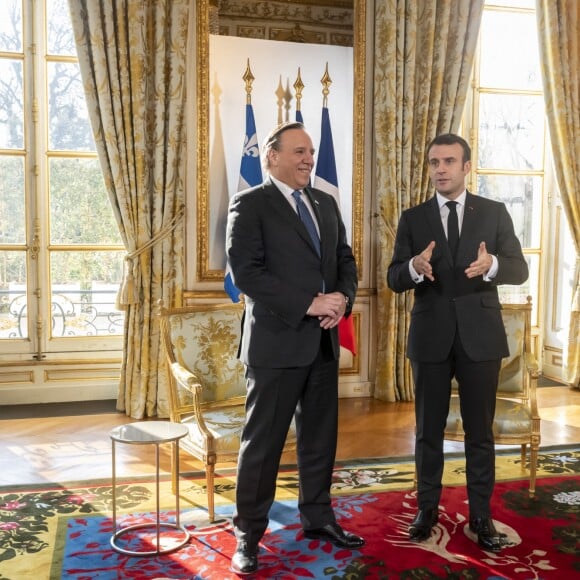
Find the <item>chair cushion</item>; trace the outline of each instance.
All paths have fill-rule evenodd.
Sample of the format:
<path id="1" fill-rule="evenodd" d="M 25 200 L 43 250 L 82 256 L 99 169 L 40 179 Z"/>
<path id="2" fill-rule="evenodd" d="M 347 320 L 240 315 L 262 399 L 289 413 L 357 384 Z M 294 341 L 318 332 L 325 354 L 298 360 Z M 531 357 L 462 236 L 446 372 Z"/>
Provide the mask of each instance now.
<path id="1" fill-rule="evenodd" d="M 214 439 L 214 450 L 219 455 L 224 454 L 237 453 L 240 446 L 240 440 L 245 418 L 245 412 L 244 405 L 237 405 L 231 407 L 214 410 L 207 410 L 203 413 L 206 425 Z M 192 416 L 188 419 L 182 422 L 189 428 L 189 438 L 196 447 L 206 450 L 205 437 L 201 431 L 198 424 Z"/>
<path id="2" fill-rule="evenodd" d="M 532 421 L 529 409 L 524 405 L 519 402 L 506 399 L 498 399 L 496 403 L 496 410 L 493 428 L 495 437 L 498 439 L 502 437 L 530 437 Z M 445 437 L 458 437 L 462 438 L 464 434 L 462 426 L 462 422 L 459 403 L 459 397 L 451 397 L 450 408 L 445 431 Z"/>
<path id="3" fill-rule="evenodd" d="M 240 447 L 241 436 L 244 424 L 245 416 L 245 408 L 243 404 L 215 410 L 205 410 L 203 414 L 206 425 L 214 439 L 213 451 L 219 455 L 230 454 L 237 454 Z M 199 449 L 209 451 L 206 446 L 205 437 L 201 431 L 198 424 L 193 417 L 183 420 L 183 424 L 187 426 L 189 430 L 189 439 L 192 444 Z M 293 419 L 289 429 L 287 440 L 291 442 L 296 442 L 296 431 L 295 420 Z"/>

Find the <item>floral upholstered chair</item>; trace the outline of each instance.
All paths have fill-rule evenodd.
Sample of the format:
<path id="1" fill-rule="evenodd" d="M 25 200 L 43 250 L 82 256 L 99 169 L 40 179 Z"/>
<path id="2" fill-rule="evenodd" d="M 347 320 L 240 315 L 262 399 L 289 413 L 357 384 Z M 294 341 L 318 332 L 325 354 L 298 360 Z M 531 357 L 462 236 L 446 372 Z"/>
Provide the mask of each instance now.
<path id="1" fill-rule="evenodd" d="M 179 443 L 183 449 L 204 463 L 207 486 L 208 515 L 211 522 L 215 521 L 214 484 L 215 464 L 222 462 L 237 462 L 242 429 L 244 424 L 246 388 L 243 364 L 236 358 L 240 339 L 243 304 L 200 305 L 169 309 L 160 304 L 161 331 L 169 369 L 170 420 L 188 426 L 189 434 Z M 287 437 L 285 450 L 295 449 L 296 438 L 294 421 Z"/>
<path id="2" fill-rule="evenodd" d="M 530 450 L 529 465 L 529 494 L 531 498 L 535 493 L 535 488 L 538 453 L 540 442 L 540 417 L 538 413 L 536 395 L 537 381 L 539 374 L 537 362 L 531 348 L 531 296 L 525 304 L 502 304 L 502 315 L 508 340 L 510 355 L 502 361 L 497 395 L 496 410 L 493 428 L 496 445 L 520 445 L 522 469 L 526 467 L 527 446 Z M 457 386 L 454 382 L 445 434 L 445 440 L 460 441 L 464 439 Z"/>

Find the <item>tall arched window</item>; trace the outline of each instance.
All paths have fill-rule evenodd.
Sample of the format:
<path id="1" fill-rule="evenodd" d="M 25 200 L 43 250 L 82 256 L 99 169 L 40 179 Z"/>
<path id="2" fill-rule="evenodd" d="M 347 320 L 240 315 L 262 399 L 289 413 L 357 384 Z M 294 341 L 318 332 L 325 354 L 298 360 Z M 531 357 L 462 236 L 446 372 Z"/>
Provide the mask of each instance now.
<path id="1" fill-rule="evenodd" d="M 0 345 L 3 373 L 0 367 L 0 386 L 16 382 L 24 389 L 33 385 L 61 385 L 67 382 L 64 367 L 56 373 L 57 363 L 68 365 L 66 371 L 75 382 L 83 374 L 79 369 L 101 360 L 120 360 L 123 314 L 114 308 L 116 292 L 121 279 L 124 251 L 105 188 L 87 113 L 68 8 L 68 0 L 3 0 L 0 4 Z M 32 371 L 9 370 L 7 361 L 32 362 Z"/>
<path id="2" fill-rule="evenodd" d="M 479 48 L 474 67 L 472 89 L 464 115 L 463 132 L 473 146 L 473 166 L 470 189 L 478 194 L 504 202 L 509 210 L 530 267 L 529 281 L 520 287 L 503 286 L 500 291 L 503 300 L 519 301 L 531 294 L 534 303 L 533 323 L 536 327 L 538 355 L 543 354 L 544 373 L 555 378 L 560 378 L 562 345 L 567 336 L 569 314 L 565 306 L 570 303 L 571 259 L 572 244 L 563 213 L 559 209 L 558 191 L 552 170 L 549 136 L 544 103 L 535 9 L 535 0 L 486 0 L 480 31 Z"/>

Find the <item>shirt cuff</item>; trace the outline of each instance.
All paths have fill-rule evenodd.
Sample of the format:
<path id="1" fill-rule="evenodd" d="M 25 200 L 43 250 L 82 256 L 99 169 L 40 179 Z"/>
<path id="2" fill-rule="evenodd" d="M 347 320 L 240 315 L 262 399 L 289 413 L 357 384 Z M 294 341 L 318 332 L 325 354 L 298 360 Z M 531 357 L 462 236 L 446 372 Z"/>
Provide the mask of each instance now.
<path id="1" fill-rule="evenodd" d="M 416 284 L 421 283 L 424 279 L 424 275 L 420 274 L 417 273 L 413 266 L 413 259 L 409 260 L 409 272 L 412 279 Z"/>
<path id="2" fill-rule="evenodd" d="M 498 264 L 498 260 L 496 256 L 492 254 L 491 256 L 492 258 L 492 264 L 490 268 L 487 273 L 483 276 L 483 280 L 487 282 L 489 282 L 493 280 L 496 276 L 498 272 L 499 265 Z"/>

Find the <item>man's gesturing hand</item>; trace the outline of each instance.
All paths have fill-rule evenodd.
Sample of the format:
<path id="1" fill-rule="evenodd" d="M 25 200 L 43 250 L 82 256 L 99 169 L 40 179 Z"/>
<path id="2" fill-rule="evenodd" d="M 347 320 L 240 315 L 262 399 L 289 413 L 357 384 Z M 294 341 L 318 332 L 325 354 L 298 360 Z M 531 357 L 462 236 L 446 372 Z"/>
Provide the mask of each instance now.
<path id="1" fill-rule="evenodd" d="M 435 245 L 436 245 L 435 241 L 431 241 L 427 247 L 418 255 L 412 259 L 412 264 L 417 274 L 426 276 L 429 280 L 434 281 L 434 277 L 432 271 L 432 267 L 430 263 Z"/>
<path id="2" fill-rule="evenodd" d="M 482 241 L 479 246 L 477 260 L 471 263 L 465 271 L 467 278 L 472 278 L 485 275 L 491 267 L 493 262 L 491 255 L 487 251 L 485 242 Z"/>

